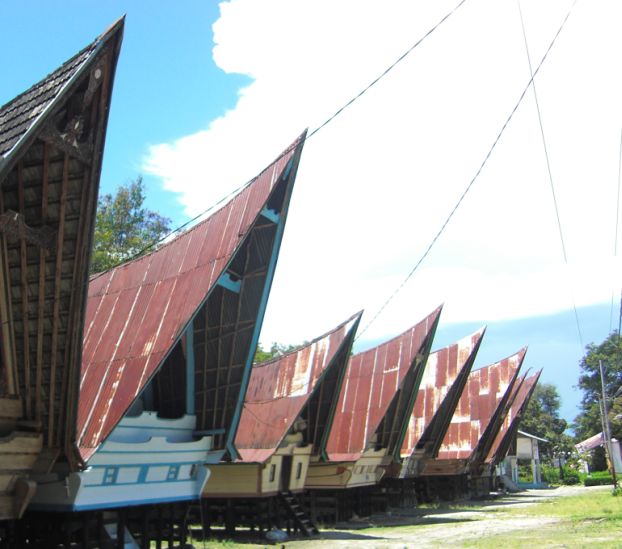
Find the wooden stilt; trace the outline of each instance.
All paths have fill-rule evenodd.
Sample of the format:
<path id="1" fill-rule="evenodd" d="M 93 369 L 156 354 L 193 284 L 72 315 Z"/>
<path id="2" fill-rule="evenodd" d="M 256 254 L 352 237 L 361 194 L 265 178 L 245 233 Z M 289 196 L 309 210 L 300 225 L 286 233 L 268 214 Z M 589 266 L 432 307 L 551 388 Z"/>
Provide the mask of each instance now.
<path id="1" fill-rule="evenodd" d="M 117 513 L 116 545 L 116 549 L 124 549 L 125 541 L 125 514 L 123 509 L 119 509 Z"/>

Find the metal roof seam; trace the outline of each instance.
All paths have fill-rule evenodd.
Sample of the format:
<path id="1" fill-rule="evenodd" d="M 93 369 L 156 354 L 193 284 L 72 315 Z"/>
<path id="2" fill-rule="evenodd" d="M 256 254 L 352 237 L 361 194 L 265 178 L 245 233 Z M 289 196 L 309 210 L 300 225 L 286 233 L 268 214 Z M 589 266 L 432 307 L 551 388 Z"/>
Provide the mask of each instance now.
<path id="1" fill-rule="evenodd" d="M 156 372 L 199 309 L 205 304 L 221 273 L 225 271 L 259 220 L 261 210 L 273 195 L 274 185 L 294 157 L 299 159 L 301 143 L 300 137 L 288 150 L 290 156 L 282 155 L 271 165 L 272 171 L 264 170 L 263 175 L 253 179 L 256 184 L 247 187 L 211 216 L 152 252 L 91 279 L 86 323 L 88 327 L 85 340 L 86 353 L 83 359 L 79 422 L 81 454 L 87 459 L 115 425 Z M 106 315 L 112 302 L 118 303 L 114 318 Z M 95 375 L 100 387 L 91 387 Z M 136 326 L 137 330 L 130 332 L 128 326 Z M 197 260 L 188 259 L 194 253 Z"/>

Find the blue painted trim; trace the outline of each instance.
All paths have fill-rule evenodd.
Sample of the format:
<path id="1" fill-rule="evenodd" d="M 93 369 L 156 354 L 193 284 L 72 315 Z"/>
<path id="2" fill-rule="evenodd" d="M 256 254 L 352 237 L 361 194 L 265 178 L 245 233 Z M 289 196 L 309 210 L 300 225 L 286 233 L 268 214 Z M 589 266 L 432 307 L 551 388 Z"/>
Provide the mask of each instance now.
<path id="1" fill-rule="evenodd" d="M 106 450 L 104 445 L 104 447 L 96 452 L 99 454 L 138 454 L 136 455 L 153 454 L 155 455 L 162 454 L 189 453 L 197 453 L 201 452 L 205 453 L 211 450 L 196 449 L 180 450 L 166 450 L 158 451 L 152 450 L 134 451 L 112 450 Z M 179 443 L 170 443 L 173 444 L 188 444 L 192 442 L 187 443 L 181 442 Z M 116 443 L 119 444 L 125 444 L 123 443 Z M 129 445 L 134 443 L 128 443 Z"/>
<path id="2" fill-rule="evenodd" d="M 261 215 L 268 220 L 274 223 L 274 224 L 278 224 L 280 220 L 280 215 L 275 211 L 270 209 L 269 210 L 267 206 L 261 210 L 260 215 Z"/>
<path id="3" fill-rule="evenodd" d="M 191 321 L 185 331 L 186 339 L 186 413 L 189 415 L 194 415 L 195 411 L 195 367 L 194 344 L 194 321 Z"/>
<path id="4" fill-rule="evenodd" d="M 288 163 L 285 168 L 283 172 L 283 176 L 284 178 L 288 178 L 290 174 L 291 170 L 293 166 L 293 157 Z M 300 142 L 303 143 L 304 143 L 304 141 Z"/>
<path id="5" fill-rule="evenodd" d="M 175 484 L 191 482 L 194 482 L 198 479 L 195 477 L 187 477 L 189 478 L 151 481 L 147 481 L 143 483 L 135 482 L 123 482 L 119 483 L 99 484 L 85 484 L 84 487 L 87 488 L 103 488 L 110 489 L 115 487 L 128 486 L 136 486 L 138 490 L 142 486 L 149 486 L 159 484 Z"/>
<path id="6" fill-rule="evenodd" d="M 130 425 L 122 425 L 120 424 L 115 427 L 115 430 L 120 428 L 131 429 L 135 429 L 143 431 L 146 430 L 164 430 L 185 431 L 191 434 L 195 432 L 192 428 L 180 427 L 151 426 L 139 425 L 134 426 Z M 193 413 L 188 415 L 194 415 Z"/>
<path id="7" fill-rule="evenodd" d="M 169 482 L 173 482 L 185 480 L 187 479 L 182 479 L 180 480 L 178 479 L 180 467 L 179 465 L 171 465 L 168 472 L 166 481 Z M 193 477 L 188 477 L 191 478 Z"/>
<path id="8" fill-rule="evenodd" d="M 133 500 L 129 501 L 125 500 L 87 505 L 40 505 L 32 504 L 29 508 L 46 511 L 64 512 L 69 511 L 82 511 L 104 509 L 121 508 L 159 503 L 167 503 L 179 501 L 195 501 L 200 500 L 200 493 L 192 496 L 180 496 L 170 497 Z"/>
<path id="9" fill-rule="evenodd" d="M 119 469 L 117 466 L 107 466 L 105 469 L 104 474 L 101 485 L 107 487 L 115 484 L 118 477 Z"/>
<path id="10" fill-rule="evenodd" d="M 139 474 L 137 479 L 137 483 L 146 483 L 146 478 L 148 473 L 149 467 L 150 466 L 141 465 L 140 468 Z"/>
<path id="11" fill-rule="evenodd" d="M 208 462 L 200 461 L 186 461 L 182 462 L 162 462 L 143 464 L 145 463 L 129 464 L 123 464 L 113 465 L 109 464 L 93 465 L 89 465 L 90 468 L 96 469 L 112 467 L 113 466 L 121 468 L 144 467 L 148 468 L 151 467 L 168 467 L 172 465 L 199 465 L 208 464 Z"/>
<path id="12" fill-rule="evenodd" d="M 232 420 L 227 439 L 226 447 L 232 459 L 240 458 L 234 444 L 247 389 L 255 353 L 257 346 L 273 278 L 285 227 L 285 220 L 291 194 L 291 181 L 287 181 L 288 187 L 277 226 L 270 259 L 266 273 L 266 277 L 250 345 L 240 387 L 240 394 Z M 296 154 L 295 153 L 284 170 L 285 177 L 289 176 Z"/>
<path id="13" fill-rule="evenodd" d="M 241 281 L 239 280 L 236 281 L 232 280 L 231 275 L 227 272 L 223 272 L 217 281 L 216 284 L 234 293 L 239 294 L 241 290 Z"/>

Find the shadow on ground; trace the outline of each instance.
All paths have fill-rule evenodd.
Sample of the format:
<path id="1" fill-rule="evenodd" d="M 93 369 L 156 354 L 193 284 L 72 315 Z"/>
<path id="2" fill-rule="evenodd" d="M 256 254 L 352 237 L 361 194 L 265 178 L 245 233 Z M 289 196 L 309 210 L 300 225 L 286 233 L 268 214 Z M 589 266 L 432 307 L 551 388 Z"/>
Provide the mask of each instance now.
<path id="1" fill-rule="evenodd" d="M 522 493 L 507 495 L 497 498 L 482 500 L 466 500 L 449 503 L 434 504 L 408 508 L 393 508 L 387 513 L 380 513 L 364 519 L 353 520 L 339 523 L 336 527 L 336 531 L 344 530 L 355 531 L 378 528 L 424 525 L 434 525 L 446 523 L 451 524 L 478 520 L 478 513 L 494 513 L 497 509 L 501 512 L 504 507 L 513 506 L 540 501 L 552 496 L 555 489 L 547 489 L 536 492 Z"/>

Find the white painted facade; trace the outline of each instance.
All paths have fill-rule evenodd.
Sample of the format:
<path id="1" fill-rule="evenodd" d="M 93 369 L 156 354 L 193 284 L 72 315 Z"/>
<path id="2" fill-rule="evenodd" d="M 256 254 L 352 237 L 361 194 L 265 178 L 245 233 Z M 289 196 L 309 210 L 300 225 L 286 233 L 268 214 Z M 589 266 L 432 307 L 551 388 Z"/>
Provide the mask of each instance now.
<path id="1" fill-rule="evenodd" d="M 37 478 L 37 490 L 30 507 L 36 509 L 77 511 L 198 499 L 209 477 L 210 471 L 205 465 L 219 462 L 225 450 L 212 451 L 213 436 L 195 437 L 196 416 L 186 415 L 178 419 L 159 418 L 155 412 L 143 412 L 140 416 L 123 418 L 106 441 L 98 449 L 88 462 L 85 471 L 64 475 L 59 471 Z"/>

